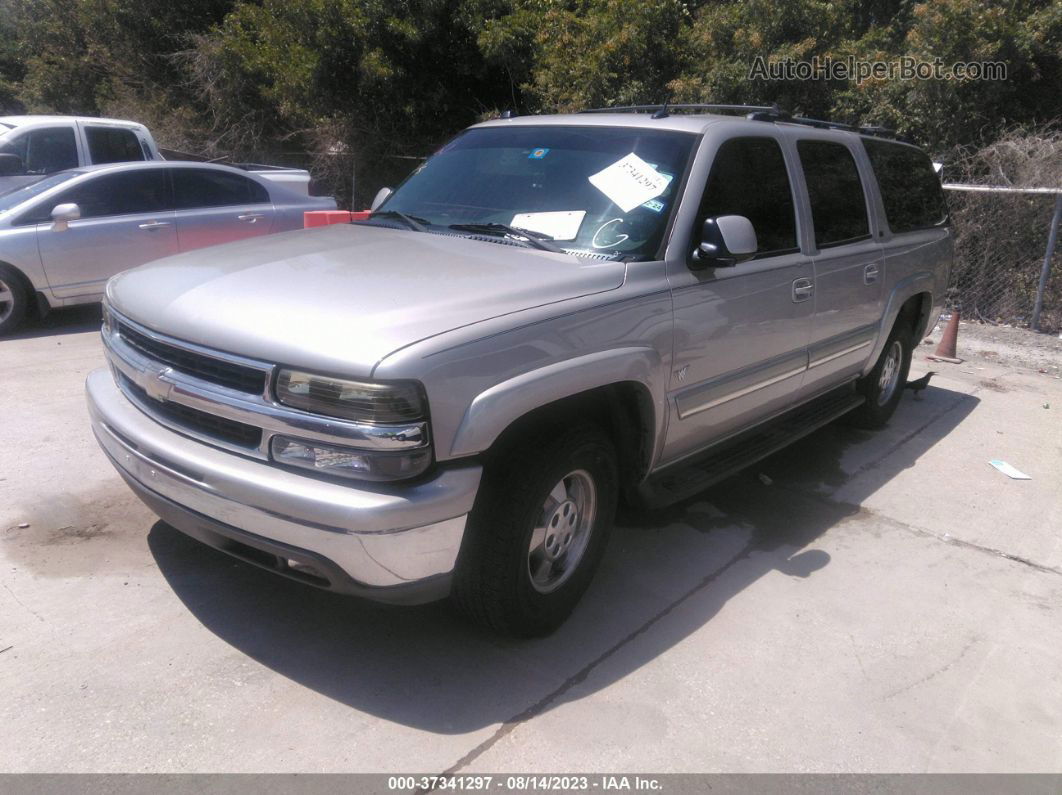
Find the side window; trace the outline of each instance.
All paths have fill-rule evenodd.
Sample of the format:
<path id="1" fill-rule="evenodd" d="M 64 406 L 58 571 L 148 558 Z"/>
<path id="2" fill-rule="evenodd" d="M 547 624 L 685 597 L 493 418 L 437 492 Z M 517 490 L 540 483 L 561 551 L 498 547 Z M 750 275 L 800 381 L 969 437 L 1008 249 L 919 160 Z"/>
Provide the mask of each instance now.
<path id="1" fill-rule="evenodd" d="M 32 130 L 25 133 L 4 144 L 0 152 L 17 155 L 23 160 L 27 174 L 48 174 L 79 166 L 74 132 L 72 128 L 57 127 Z"/>
<path id="2" fill-rule="evenodd" d="M 870 236 L 865 197 L 855 161 L 849 149 L 842 144 L 823 141 L 801 140 L 797 145 L 806 182 L 815 233 L 816 244 L 819 249 L 853 242 Z"/>
<path id="3" fill-rule="evenodd" d="M 183 168 L 172 170 L 177 209 L 269 203 L 270 199 L 267 191 L 255 181 L 237 174 L 205 169 Z"/>
<path id="4" fill-rule="evenodd" d="M 698 229 L 705 218 L 723 215 L 743 215 L 751 221 L 757 235 L 758 249 L 757 258 L 798 250 L 793 197 L 781 147 L 773 138 L 749 137 L 728 140 L 719 148 L 707 180 L 698 215 Z"/>
<path id="5" fill-rule="evenodd" d="M 120 162 L 138 161 L 143 160 L 144 156 L 137 138 L 133 131 L 122 128 L 108 127 L 86 126 L 85 131 L 92 163 L 101 164 Z"/>
<path id="6" fill-rule="evenodd" d="M 147 214 L 171 210 L 173 206 L 163 168 L 135 170 L 103 175 L 89 180 L 66 191 L 49 203 L 48 208 L 42 208 L 45 218 L 50 217 L 51 210 L 55 205 L 71 202 L 78 204 L 83 218 L 90 218 L 136 214 Z"/>
<path id="7" fill-rule="evenodd" d="M 889 227 L 895 233 L 899 233 L 938 226 L 947 221 L 948 211 L 940 181 L 928 156 L 919 150 L 900 144 L 885 141 L 863 138 L 863 144 L 875 173 L 881 194 Z"/>

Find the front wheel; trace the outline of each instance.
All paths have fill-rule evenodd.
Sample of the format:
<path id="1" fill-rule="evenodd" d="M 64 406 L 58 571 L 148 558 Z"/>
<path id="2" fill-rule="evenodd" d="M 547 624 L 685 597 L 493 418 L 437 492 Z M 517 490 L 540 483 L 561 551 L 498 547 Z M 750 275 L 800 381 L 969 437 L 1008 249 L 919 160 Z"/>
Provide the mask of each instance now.
<path id="1" fill-rule="evenodd" d="M 898 323 L 893 329 L 873 369 L 856 383 L 857 391 L 865 397 L 865 402 L 849 415 L 850 422 L 857 427 L 875 429 L 883 427 L 891 417 L 900 401 L 910 368 L 912 353 L 912 332 L 908 326 Z"/>
<path id="2" fill-rule="evenodd" d="M 617 471 L 614 448 L 608 437 L 594 426 L 569 429 L 561 428 L 551 431 L 552 443 L 531 442 L 515 447 L 488 466 L 477 502 L 470 517 L 455 578 L 453 599 L 467 616 L 492 630 L 518 636 L 538 636 L 553 631 L 568 617 L 590 582 L 606 546 L 617 504 Z"/>
<path id="3" fill-rule="evenodd" d="M 6 266 L 0 265 L 0 335 L 12 332 L 20 325 L 26 313 L 30 301 L 22 281 L 15 272 Z"/>

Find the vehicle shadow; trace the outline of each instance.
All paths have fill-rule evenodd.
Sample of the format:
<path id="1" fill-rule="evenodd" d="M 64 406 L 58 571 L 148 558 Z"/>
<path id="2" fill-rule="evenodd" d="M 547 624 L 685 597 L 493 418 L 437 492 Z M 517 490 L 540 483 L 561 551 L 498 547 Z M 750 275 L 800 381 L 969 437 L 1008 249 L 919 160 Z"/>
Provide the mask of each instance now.
<path id="1" fill-rule="evenodd" d="M 99 330 L 102 322 L 102 304 L 94 303 L 49 312 L 44 318 L 35 316 L 27 318 L 16 332 L 0 338 L 0 342 L 80 333 Z"/>
<path id="2" fill-rule="evenodd" d="M 377 605 L 324 592 L 275 576 L 211 550 L 158 521 L 149 533 L 149 547 L 164 577 L 192 614 L 222 640 L 285 677 L 363 712 L 415 728 L 442 733 L 463 733 L 534 715 L 625 677 L 702 627 L 733 597 L 768 573 L 807 578 L 831 562 L 827 552 L 808 547 L 839 522 L 860 513 L 859 503 L 917 460 L 969 415 L 979 400 L 963 393 L 931 386 L 919 402 L 906 397 L 888 430 L 873 434 L 834 424 L 682 505 L 645 517 L 625 517 L 616 529 L 600 573 L 572 618 L 551 637 L 528 641 L 494 637 L 465 623 L 444 604 L 402 608 Z M 838 502 L 828 495 L 843 484 L 848 502 Z"/>

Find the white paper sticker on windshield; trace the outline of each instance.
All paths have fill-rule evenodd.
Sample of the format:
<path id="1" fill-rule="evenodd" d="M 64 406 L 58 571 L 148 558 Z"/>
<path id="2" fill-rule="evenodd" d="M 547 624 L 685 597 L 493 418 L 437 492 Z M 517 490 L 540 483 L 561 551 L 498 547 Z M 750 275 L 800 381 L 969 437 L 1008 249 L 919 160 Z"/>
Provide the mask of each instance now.
<path id="1" fill-rule="evenodd" d="M 670 177 L 663 175 L 633 152 L 587 179 L 625 213 L 662 193 L 670 182 Z"/>
<path id="2" fill-rule="evenodd" d="M 575 211 L 559 211 L 524 213 L 514 215 L 510 225 L 514 227 L 549 235 L 555 240 L 561 241 L 574 240 L 577 236 L 586 213 L 585 209 Z"/>

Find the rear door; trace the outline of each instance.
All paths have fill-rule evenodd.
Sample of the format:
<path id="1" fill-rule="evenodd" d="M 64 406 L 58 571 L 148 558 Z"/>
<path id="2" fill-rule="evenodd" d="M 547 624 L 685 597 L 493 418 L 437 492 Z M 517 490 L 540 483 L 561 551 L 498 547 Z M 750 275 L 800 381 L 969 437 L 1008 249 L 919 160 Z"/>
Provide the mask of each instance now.
<path id="1" fill-rule="evenodd" d="M 268 191 L 257 182 L 245 176 L 221 169 L 187 168 L 170 168 L 175 192 L 178 242 L 181 250 L 184 251 L 270 233 L 273 221 L 274 209 Z"/>
<path id="2" fill-rule="evenodd" d="M 806 367 L 813 303 L 810 299 L 813 276 L 811 260 L 800 251 L 795 196 L 790 171 L 778 140 L 772 135 L 745 135 L 726 139 L 717 150 L 702 193 L 694 228 L 695 239 L 705 217 L 734 214 L 748 217 L 756 231 L 759 248 L 756 258 L 734 266 L 696 270 L 685 268 L 669 273 L 674 305 L 674 360 L 671 387 L 672 415 L 662 462 L 671 462 L 788 407 L 799 390 Z"/>
<path id="3" fill-rule="evenodd" d="M 884 275 L 882 245 L 878 242 L 866 184 L 868 175 L 861 173 L 855 153 L 849 142 L 801 135 L 796 143 L 811 212 L 815 282 L 815 311 L 810 340 L 808 373 L 805 380 L 805 392 L 818 391 L 859 372 L 870 355 L 878 330 L 882 310 Z"/>
<path id="4" fill-rule="evenodd" d="M 119 272 L 178 252 L 172 199 L 164 168 L 142 168 L 96 175 L 78 184 L 36 209 L 38 247 L 50 287 L 57 297 L 77 297 L 100 294 L 108 278 Z M 77 203 L 81 212 L 81 219 L 70 222 L 67 229 L 56 230 L 50 220 L 51 208 L 61 203 Z"/>

